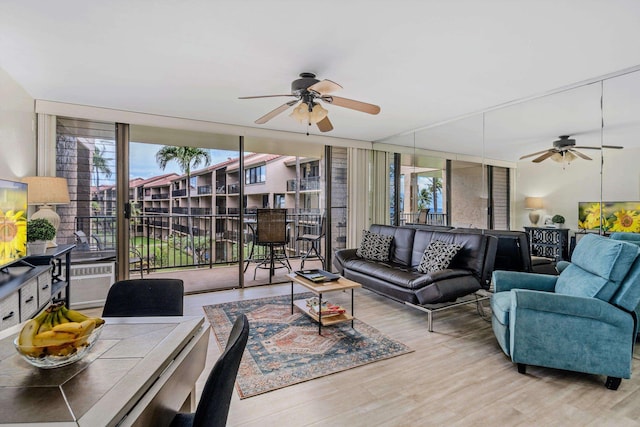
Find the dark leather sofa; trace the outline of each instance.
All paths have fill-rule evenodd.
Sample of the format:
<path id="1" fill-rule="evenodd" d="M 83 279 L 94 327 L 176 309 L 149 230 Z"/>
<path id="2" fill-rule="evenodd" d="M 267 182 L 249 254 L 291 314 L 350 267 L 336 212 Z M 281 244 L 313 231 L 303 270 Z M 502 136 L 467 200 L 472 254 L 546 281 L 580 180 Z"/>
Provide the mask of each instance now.
<path id="1" fill-rule="evenodd" d="M 519 271 L 558 275 L 554 260 L 548 258 L 531 255 L 529 237 L 527 233 L 522 231 L 458 228 L 452 228 L 449 232 L 478 233 L 495 236 L 498 240 L 494 270 Z"/>
<path id="2" fill-rule="evenodd" d="M 357 249 L 343 249 L 335 252 L 334 263 L 340 274 L 347 278 L 358 282 L 366 288 L 396 300 L 417 305 L 451 302 L 463 296 L 471 294 L 481 289 L 489 289 L 491 274 L 493 270 L 498 240 L 494 237 L 486 234 L 428 230 L 402 226 L 372 225 L 369 230 L 374 233 L 393 236 L 388 262 L 375 261 L 362 258 L 357 255 Z M 449 268 L 432 273 L 421 273 L 417 269 L 425 249 L 434 239 L 452 243 L 462 244 L 462 248 L 453 259 Z"/>

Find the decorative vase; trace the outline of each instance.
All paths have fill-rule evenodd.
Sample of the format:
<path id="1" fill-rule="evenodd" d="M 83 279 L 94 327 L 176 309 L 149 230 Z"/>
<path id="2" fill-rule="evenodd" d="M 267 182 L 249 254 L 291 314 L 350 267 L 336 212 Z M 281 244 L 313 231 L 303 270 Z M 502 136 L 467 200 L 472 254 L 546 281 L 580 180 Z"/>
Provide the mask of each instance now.
<path id="1" fill-rule="evenodd" d="M 45 254 L 47 246 L 47 241 L 43 240 L 39 240 L 32 242 L 28 242 L 28 251 L 29 255 L 40 255 Z"/>

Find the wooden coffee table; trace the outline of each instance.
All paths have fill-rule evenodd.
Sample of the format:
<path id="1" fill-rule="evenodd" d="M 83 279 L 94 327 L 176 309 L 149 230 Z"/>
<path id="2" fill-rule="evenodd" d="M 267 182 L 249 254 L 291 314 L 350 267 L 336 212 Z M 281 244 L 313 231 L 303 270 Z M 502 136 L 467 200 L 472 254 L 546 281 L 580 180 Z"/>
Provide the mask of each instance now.
<path id="1" fill-rule="evenodd" d="M 318 323 L 318 329 L 320 336 L 322 326 L 327 326 L 347 321 L 351 321 L 352 328 L 354 324 L 354 288 L 361 288 L 361 284 L 342 277 L 335 281 L 323 282 L 317 283 L 293 273 L 287 274 L 291 281 L 291 311 L 293 315 L 294 305 Z M 323 317 L 321 312 L 317 314 L 311 312 L 307 305 L 306 299 L 294 300 L 294 282 L 306 288 L 319 297 L 319 307 L 322 307 L 322 299 L 323 293 L 338 291 L 351 290 L 351 311 L 328 317 Z"/>

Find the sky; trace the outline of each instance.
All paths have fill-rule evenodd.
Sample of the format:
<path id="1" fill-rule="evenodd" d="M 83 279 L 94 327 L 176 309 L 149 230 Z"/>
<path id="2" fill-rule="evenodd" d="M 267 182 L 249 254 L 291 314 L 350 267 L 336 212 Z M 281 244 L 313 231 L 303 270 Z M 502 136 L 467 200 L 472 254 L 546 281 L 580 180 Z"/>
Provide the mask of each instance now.
<path id="1" fill-rule="evenodd" d="M 164 170 L 160 169 L 156 161 L 155 156 L 157 152 L 162 146 L 153 144 L 130 142 L 130 179 L 137 178 L 148 178 L 173 172 L 179 174 L 183 174 L 178 165 L 175 161 L 169 162 Z M 214 165 L 230 158 L 238 158 L 238 151 L 209 150 L 211 157 L 211 161 L 210 165 Z"/>

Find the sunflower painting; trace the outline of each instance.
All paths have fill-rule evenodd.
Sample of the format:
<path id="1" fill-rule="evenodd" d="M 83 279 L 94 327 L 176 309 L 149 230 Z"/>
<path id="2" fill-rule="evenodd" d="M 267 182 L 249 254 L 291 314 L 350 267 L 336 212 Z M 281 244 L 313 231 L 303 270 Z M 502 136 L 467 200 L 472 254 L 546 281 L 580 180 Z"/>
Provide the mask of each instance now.
<path id="1" fill-rule="evenodd" d="M 26 241 L 27 221 L 26 217 L 27 201 L 26 184 L 9 181 L 0 180 L 0 266 L 4 266 L 26 256 Z"/>
<path id="2" fill-rule="evenodd" d="M 600 203 L 594 202 L 579 202 L 579 210 L 578 225 L 580 229 L 589 230 L 596 230 L 600 228 L 602 216 L 602 227 L 604 232 L 631 232 L 640 233 L 640 202 L 604 202 L 601 209 Z"/>

